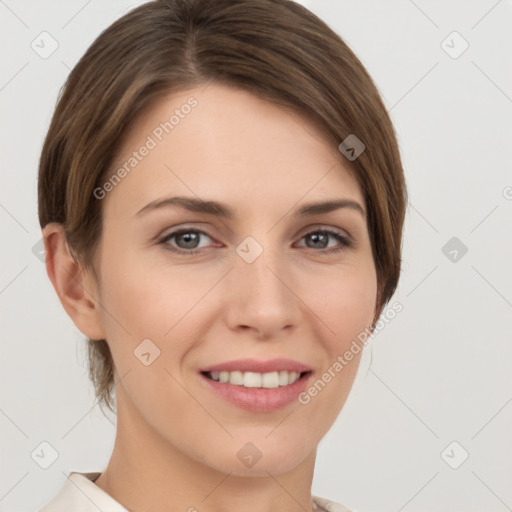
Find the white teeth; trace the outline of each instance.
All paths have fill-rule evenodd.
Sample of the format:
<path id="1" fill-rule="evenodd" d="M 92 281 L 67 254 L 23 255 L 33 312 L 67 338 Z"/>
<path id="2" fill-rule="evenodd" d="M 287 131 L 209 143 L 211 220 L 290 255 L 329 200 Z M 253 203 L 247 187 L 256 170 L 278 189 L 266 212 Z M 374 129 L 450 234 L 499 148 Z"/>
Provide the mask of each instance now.
<path id="1" fill-rule="evenodd" d="M 238 371 L 232 371 L 234 372 L 230 372 L 230 374 L 229 383 L 235 385 L 244 385 L 244 376 L 242 372 Z"/>
<path id="2" fill-rule="evenodd" d="M 262 386 L 266 388 L 275 388 L 279 387 L 279 377 L 278 372 L 270 372 L 272 373 L 267 373 L 263 374 L 262 381 Z"/>
<path id="3" fill-rule="evenodd" d="M 258 373 L 250 372 L 245 372 L 243 378 L 243 383 L 244 387 L 262 387 L 262 375 Z"/>
<path id="4" fill-rule="evenodd" d="M 218 372 L 210 372 L 209 375 L 211 379 L 224 383 L 229 383 L 233 385 L 237 385 L 252 388 L 276 388 L 280 386 L 285 386 L 295 383 L 300 377 L 300 373 L 284 371 L 263 373 L 234 371 L 230 372 L 224 371 Z"/>

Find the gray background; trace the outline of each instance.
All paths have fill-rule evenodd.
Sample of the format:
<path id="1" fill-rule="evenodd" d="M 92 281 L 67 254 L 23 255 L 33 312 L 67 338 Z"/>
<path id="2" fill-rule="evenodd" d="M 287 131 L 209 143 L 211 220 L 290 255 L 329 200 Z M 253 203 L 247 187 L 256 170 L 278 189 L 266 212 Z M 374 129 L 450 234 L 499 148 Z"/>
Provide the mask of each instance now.
<path id="1" fill-rule="evenodd" d="M 405 227 L 403 276 L 393 301 L 400 301 L 404 309 L 374 337 L 372 365 L 351 400 L 320 445 L 312 493 L 341 502 L 359 511 L 512 511 L 512 343 L 512 234 L 512 159 L 512 3 L 508 1 L 441 1 L 421 0 L 363 1 L 302 1 L 336 30 L 358 55 L 376 81 L 396 126 L 411 197 Z M 68 471 L 100 471 L 106 466 L 113 446 L 116 419 L 106 420 L 96 404 L 87 376 L 83 337 L 63 310 L 41 262 L 32 251 L 42 237 L 37 219 L 37 161 L 59 90 L 71 68 L 101 31 L 137 2 L 82 0 L 41 2 L 0 0 L 0 53 L 1 162 L 0 221 L 2 248 L 0 270 L 1 352 L 0 363 L 1 395 L 0 510 L 14 512 L 37 510 L 59 491 Z M 59 457 L 45 470 L 31 457 L 44 441 L 55 447 Z M 58 48 L 46 59 L 31 48 L 45 30 L 58 42 Z M 454 59 L 464 42 L 449 35 L 456 30 L 470 47 Z"/>

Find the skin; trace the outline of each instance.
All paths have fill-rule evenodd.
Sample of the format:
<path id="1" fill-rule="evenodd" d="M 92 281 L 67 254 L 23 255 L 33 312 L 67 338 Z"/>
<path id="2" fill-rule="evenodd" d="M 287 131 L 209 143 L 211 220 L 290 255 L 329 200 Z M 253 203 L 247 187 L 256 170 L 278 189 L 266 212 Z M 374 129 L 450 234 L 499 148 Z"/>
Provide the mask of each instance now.
<path id="1" fill-rule="evenodd" d="M 67 313 L 83 335 L 108 341 L 114 359 L 118 416 L 116 440 L 111 460 L 95 484 L 130 510 L 218 512 L 227 510 L 300 512 L 312 510 L 311 489 L 317 445 L 334 422 L 344 404 L 356 375 L 360 353 L 305 406 L 297 401 L 275 412 L 248 412 L 228 403 L 205 387 L 197 372 L 200 367 L 241 358 L 270 359 L 283 356 L 311 365 L 315 382 L 372 322 L 376 307 L 377 279 L 365 217 L 350 207 L 301 219 L 292 213 L 306 202 L 345 198 L 359 202 L 366 214 L 363 195 L 343 156 L 316 124 L 299 113 L 228 86 L 213 84 L 167 95 L 137 119 L 120 149 L 118 162 L 124 162 L 171 113 L 193 96 L 199 103 L 103 200 L 103 230 L 95 261 L 99 282 L 88 272 L 81 272 L 67 250 L 60 224 L 50 224 L 43 229 L 48 274 Z M 220 201 L 236 210 L 232 220 L 172 207 L 137 217 L 136 212 L 152 201 L 172 194 Z M 159 244 L 159 240 L 181 227 L 204 231 L 197 243 L 200 255 L 180 255 L 166 250 L 165 245 L 184 251 L 195 247 L 179 236 Z M 327 251 L 342 246 L 332 235 L 322 244 L 309 234 L 328 228 L 349 236 L 355 244 L 335 254 Z M 250 265 L 234 250 L 249 235 L 263 247 L 263 253 Z M 160 356 L 147 367 L 132 352 L 148 337 L 161 350 Z M 247 442 L 254 443 L 263 457 L 249 469 L 236 455 Z"/>

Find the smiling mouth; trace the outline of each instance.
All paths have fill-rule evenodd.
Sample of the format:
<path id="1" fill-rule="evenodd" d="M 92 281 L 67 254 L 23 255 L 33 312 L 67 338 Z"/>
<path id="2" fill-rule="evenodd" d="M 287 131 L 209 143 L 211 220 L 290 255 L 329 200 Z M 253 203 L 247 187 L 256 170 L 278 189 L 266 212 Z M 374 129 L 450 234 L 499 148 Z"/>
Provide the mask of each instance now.
<path id="1" fill-rule="evenodd" d="M 205 371 L 201 374 L 212 380 L 223 383 L 250 388 L 263 388 L 270 389 L 288 386 L 298 381 L 298 380 L 311 373 L 311 371 L 300 372 L 286 371 L 277 371 L 265 373 L 234 371 Z"/>

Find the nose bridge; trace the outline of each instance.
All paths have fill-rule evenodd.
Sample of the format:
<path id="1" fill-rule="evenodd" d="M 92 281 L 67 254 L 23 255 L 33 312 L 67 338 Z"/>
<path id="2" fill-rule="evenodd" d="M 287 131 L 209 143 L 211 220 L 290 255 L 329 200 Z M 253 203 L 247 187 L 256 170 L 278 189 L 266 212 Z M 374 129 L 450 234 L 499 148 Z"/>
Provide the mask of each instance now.
<path id="1" fill-rule="evenodd" d="M 283 284 L 276 274 L 279 274 L 279 269 L 284 267 L 284 255 L 279 248 L 272 246 L 275 242 L 272 236 L 268 234 L 262 235 L 258 235 L 258 240 L 253 236 L 248 236 L 236 247 L 236 251 L 238 258 L 236 265 L 245 282 L 252 287 L 261 285 L 267 290 L 272 292 L 281 291 Z"/>
<path id="2" fill-rule="evenodd" d="M 268 333 L 294 323 L 296 319 L 297 305 L 293 294 L 288 287 L 292 276 L 281 247 L 277 247 L 277 243 L 272 235 L 266 234 L 246 237 L 236 248 L 236 256 L 230 284 L 231 288 L 230 320 L 231 324 L 249 326 Z"/>

